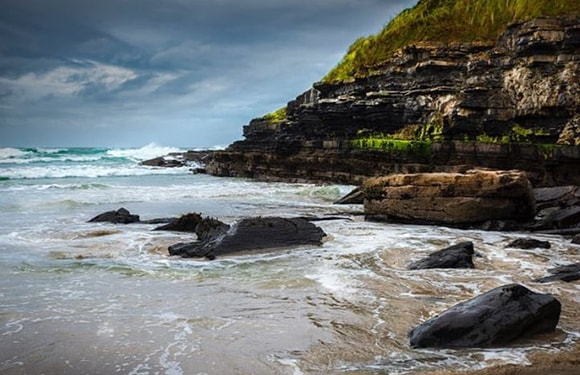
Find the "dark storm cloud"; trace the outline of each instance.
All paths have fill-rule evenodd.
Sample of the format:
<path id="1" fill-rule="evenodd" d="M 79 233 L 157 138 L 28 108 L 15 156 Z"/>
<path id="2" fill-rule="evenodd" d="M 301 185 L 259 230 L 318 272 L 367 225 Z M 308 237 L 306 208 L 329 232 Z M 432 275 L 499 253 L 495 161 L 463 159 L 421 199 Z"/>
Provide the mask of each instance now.
<path id="1" fill-rule="evenodd" d="M 251 118 L 280 107 L 324 75 L 340 58 L 350 43 L 360 36 L 375 32 L 401 9 L 414 5 L 416 0 L 385 1 L 375 0 L 107 0 L 0 0 L 0 145 L 45 145 L 48 140 L 64 145 L 137 145 L 153 141 L 175 145 L 208 146 L 214 144 L 226 144 L 240 137 L 241 126 Z"/>

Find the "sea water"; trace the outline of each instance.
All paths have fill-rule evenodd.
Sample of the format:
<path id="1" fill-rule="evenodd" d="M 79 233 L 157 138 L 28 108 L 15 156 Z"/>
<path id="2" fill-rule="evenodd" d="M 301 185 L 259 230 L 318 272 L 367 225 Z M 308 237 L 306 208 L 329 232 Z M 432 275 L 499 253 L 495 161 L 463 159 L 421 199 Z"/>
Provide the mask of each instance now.
<path id="1" fill-rule="evenodd" d="M 441 227 L 386 224 L 364 222 L 360 206 L 336 206 L 331 203 L 351 190 L 351 186 L 273 183 L 190 174 L 190 168 L 156 168 L 139 165 L 142 160 L 182 150 L 151 145 L 138 149 L 79 148 L 42 149 L 0 148 L 0 374 L 225 374 L 420 373 L 443 369 L 470 369 L 505 363 L 526 364 L 529 353 L 563 351 L 578 339 L 580 324 L 575 317 L 580 304 L 578 284 L 569 283 L 536 284 L 530 280 L 545 275 L 547 268 L 580 260 L 580 248 L 559 236 L 535 235 L 552 243 L 551 250 L 517 250 L 504 247 L 508 242 L 526 234 L 455 230 Z M 505 283 L 519 282 L 537 291 L 554 294 L 564 305 L 557 332 L 503 348 L 463 350 L 413 350 L 408 346 L 407 331 L 452 305 Z M 307 216 L 333 219 L 314 222 L 328 234 L 323 245 L 222 257 L 212 261 L 168 257 L 167 246 L 196 239 L 191 233 L 152 231 L 155 225 L 88 223 L 90 217 L 122 206 L 145 220 L 197 212 L 230 223 L 248 216 Z M 436 250 L 469 239 L 482 256 L 476 259 L 476 270 L 442 270 L 406 271 L 406 265 Z"/>

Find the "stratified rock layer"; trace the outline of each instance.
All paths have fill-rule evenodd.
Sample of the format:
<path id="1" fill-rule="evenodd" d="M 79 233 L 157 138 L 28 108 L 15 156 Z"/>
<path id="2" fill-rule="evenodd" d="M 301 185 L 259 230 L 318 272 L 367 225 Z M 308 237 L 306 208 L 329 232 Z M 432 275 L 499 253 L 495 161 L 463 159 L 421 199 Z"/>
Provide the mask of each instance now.
<path id="1" fill-rule="evenodd" d="M 439 224 L 456 224 L 479 223 L 491 220 L 507 219 L 525 221 L 532 219 L 536 213 L 534 192 L 524 172 L 512 171 L 492 171 L 472 170 L 465 173 L 438 173 L 400 174 L 368 179 L 363 185 L 365 214 L 385 216 L 390 219 Z"/>
<path id="2" fill-rule="evenodd" d="M 497 169 L 518 169 L 527 171 L 535 187 L 562 184 L 580 184 L 580 133 L 578 129 L 580 121 L 580 23 L 577 18 L 547 18 L 511 25 L 494 45 L 425 43 L 406 47 L 380 66 L 372 67 L 373 74 L 347 83 L 318 83 L 287 105 L 287 118 L 279 123 L 267 118 L 253 119 L 244 129 L 245 140 L 233 143 L 227 150 L 213 154 L 207 165 L 208 173 L 223 176 L 237 176 L 276 180 L 321 180 L 357 184 L 369 176 L 419 172 L 452 171 L 455 165 L 481 166 Z M 377 150 L 367 143 L 354 141 L 362 137 L 400 133 L 418 125 L 423 135 L 412 134 L 410 138 L 422 140 L 417 144 Z"/>

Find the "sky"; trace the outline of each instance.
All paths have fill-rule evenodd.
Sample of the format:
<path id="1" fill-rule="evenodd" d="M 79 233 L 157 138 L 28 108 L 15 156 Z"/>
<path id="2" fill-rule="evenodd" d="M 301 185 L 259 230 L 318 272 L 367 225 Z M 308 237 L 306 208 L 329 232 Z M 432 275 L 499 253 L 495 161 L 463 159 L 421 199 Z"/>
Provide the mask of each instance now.
<path id="1" fill-rule="evenodd" d="M 377 32 L 403 9 L 413 6 L 418 0 L 0 0 L 0 147 L 138 147 L 152 143 L 165 146 L 202 148 L 227 145 L 242 138 L 242 127 L 252 119 L 282 107 L 323 77 L 341 59 L 354 39 Z"/>

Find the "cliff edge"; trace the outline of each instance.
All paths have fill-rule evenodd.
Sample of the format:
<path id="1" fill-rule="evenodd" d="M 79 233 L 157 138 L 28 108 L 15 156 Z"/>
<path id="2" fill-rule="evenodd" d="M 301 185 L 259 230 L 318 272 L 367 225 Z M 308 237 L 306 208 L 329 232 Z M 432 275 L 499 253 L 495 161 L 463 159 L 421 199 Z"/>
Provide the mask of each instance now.
<path id="1" fill-rule="evenodd" d="M 391 58 L 373 67 L 372 73 L 343 82 L 318 82 L 275 114 L 252 120 L 244 129 L 244 140 L 233 143 L 226 150 L 215 153 L 205 168 L 210 174 L 287 181 L 327 181 L 359 185 L 366 177 L 409 172 L 457 171 L 470 167 L 524 170 L 536 187 L 563 184 L 580 184 L 580 17 L 544 17 L 511 24 L 495 42 L 443 43 L 422 42 L 409 45 L 396 51 Z"/>

